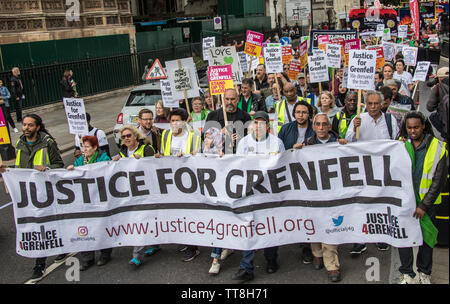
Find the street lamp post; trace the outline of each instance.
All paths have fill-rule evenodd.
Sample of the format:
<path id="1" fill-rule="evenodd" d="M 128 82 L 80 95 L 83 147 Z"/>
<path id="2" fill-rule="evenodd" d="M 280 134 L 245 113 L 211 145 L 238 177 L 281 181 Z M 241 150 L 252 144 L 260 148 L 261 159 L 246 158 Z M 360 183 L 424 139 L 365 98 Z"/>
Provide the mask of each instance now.
<path id="1" fill-rule="evenodd" d="M 278 21 L 277 10 L 277 5 L 278 1 L 277 0 L 273 0 L 273 3 L 275 11 L 275 23 L 277 31 L 278 33 L 279 31 Z M 280 34 L 279 32 L 278 34 Z"/>

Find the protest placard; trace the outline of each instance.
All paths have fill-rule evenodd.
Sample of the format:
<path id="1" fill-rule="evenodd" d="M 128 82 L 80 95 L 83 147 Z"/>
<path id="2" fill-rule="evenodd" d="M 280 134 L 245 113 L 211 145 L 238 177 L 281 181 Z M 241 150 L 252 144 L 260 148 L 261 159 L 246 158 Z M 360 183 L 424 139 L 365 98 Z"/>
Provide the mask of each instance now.
<path id="1" fill-rule="evenodd" d="M 343 70 L 342 82 L 342 86 L 343 88 L 347 88 L 348 78 L 348 67 L 344 67 Z"/>
<path id="2" fill-rule="evenodd" d="M 233 74 L 233 82 L 236 84 L 241 84 L 242 80 L 243 74 L 240 67 L 238 55 L 234 46 L 230 46 L 228 47 L 215 47 L 209 48 L 209 65 L 212 66 L 231 65 Z"/>
<path id="3" fill-rule="evenodd" d="M 416 67 L 415 72 L 413 77 L 413 81 L 426 81 L 426 76 L 427 78 L 429 68 L 430 66 L 430 62 L 428 61 L 418 61 Z"/>
<path id="4" fill-rule="evenodd" d="M 324 52 L 320 52 L 316 51 L 314 55 L 308 56 L 308 66 L 310 74 L 310 82 L 313 83 L 324 82 L 329 81 L 328 67 L 327 66 L 326 59 L 326 55 Z"/>
<path id="5" fill-rule="evenodd" d="M 89 132 L 88 126 L 86 118 L 86 114 L 83 99 L 77 98 L 63 98 L 64 105 L 67 119 L 69 127 L 69 133 L 72 134 L 79 135 L 88 134 Z"/>
<path id="6" fill-rule="evenodd" d="M 225 93 L 226 89 L 234 89 L 233 80 L 233 74 L 231 65 L 224 65 L 220 66 L 208 66 L 208 76 L 210 92 L 211 95 L 217 95 Z"/>
<path id="7" fill-rule="evenodd" d="M 266 69 L 266 73 L 282 73 L 283 71 L 283 65 L 282 50 L 282 46 L 279 44 L 269 44 L 269 46 L 265 47 L 264 50 L 264 57 Z"/>
<path id="8" fill-rule="evenodd" d="M 406 24 L 404 25 L 398 25 L 398 33 L 397 31 L 398 38 L 406 38 L 407 36 L 408 29 L 408 25 Z"/>
<path id="9" fill-rule="evenodd" d="M 376 46 L 367 46 L 366 49 L 371 50 L 375 50 L 377 55 L 376 62 L 376 68 L 383 68 L 385 64 L 385 60 L 384 51 L 383 47 L 379 45 L 374 45 Z"/>
<path id="10" fill-rule="evenodd" d="M 166 62 L 166 67 L 169 81 L 171 85 L 172 93 L 174 100 L 178 100 L 182 99 L 191 98 L 199 96 L 199 90 L 198 81 L 197 70 L 192 57 L 188 57 L 190 58 L 185 58 Z M 186 91 L 186 97 L 184 92 Z"/>
<path id="11" fill-rule="evenodd" d="M 264 36 L 260 33 L 248 30 L 247 30 L 245 46 L 244 51 L 247 54 L 251 56 L 260 57 L 261 53 Z"/>
<path id="12" fill-rule="evenodd" d="M 382 37 L 383 41 L 387 41 L 391 40 L 391 35 L 390 28 L 385 28 L 383 31 L 383 35 Z"/>
<path id="13" fill-rule="evenodd" d="M 376 37 L 383 37 L 384 29 L 385 29 L 385 25 L 383 24 L 377 24 L 376 35 Z"/>
<path id="14" fill-rule="evenodd" d="M 207 61 L 208 59 L 209 61 L 209 53 L 208 49 L 216 46 L 215 36 L 211 36 L 213 37 L 207 37 L 203 38 L 202 49 L 203 47 L 203 60 Z"/>
<path id="15" fill-rule="evenodd" d="M 329 68 L 340 68 L 341 66 L 341 45 L 327 44 L 326 47 L 326 63 Z"/>
<path id="16" fill-rule="evenodd" d="M 402 55 L 403 53 L 405 65 L 410 66 L 415 66 L 416 64 L 417 59 L 418 49 L 417 47 L 412 47 L 404 46 L 402 50 Z"/>
<path id="17" fill-rule="evenodd" d="M 282 64 L 285 64 L 289 63 L 292 58 L 293 60 L 293 52 L 292 47 L 291 45 L 281 46 L 282 52 Z"/>
<path id="18" fill-rule="evenodd" d="M 352 50 L 359 50 L 360 48 L 360 39 L 353 39 L 349 40 L 346 40 L 344 46 L 345 61 L 345 65 L 348 66 L 349 62 L 349 51 Z"/>
<path id="19" fill-rule="evenodd" d="M 8 130 L 7 125 L 7 123 L 3 113 L 3 111 L 0 107 L 0 145 L 6 145 L 11 143 L 11 141 Z M 1 154 L 0 156 L 0 159 L 1 160 Z M 1 161 L 0 164 L 1 166 Z"/>
<path id="20" fill-rule="evenodd" d="M 350 50 L 349 57 L 349 68 L 347 88 L 351 89 L 372 90 L 375 88 L 374 81 L 376 65 L 376 50 Z"/>
<path id="21" fill-rule="evenodd" d="M 382 44 L 385 60 L 390 61 L 392 61 L 395 57 L 395 44 L 390 42 L 387 42 L 383 41 Z"/>
<path id="22" fill-rule="evenodd" d="M 310 48 L 310 53 L 312 53 L 313 48 L 318 48 L 318 36 L 324 35 L 328 35 L 330 41 L 334 39 L 339 39 L 350 40 L 357 39 L 357 31 L 356 29 L 354 30 L 311 30 L 310 37 L 311 35 Z"/>
<path id="23" fill-rule="evenodd" d="M 299 72 L 300 73 L 302 68 L 301 65 L 300 61 L 295 59 L 292 59 L 289 64 L 288 77 L 292 80 L 297 80 L 297 76 Z"/>
<path id="24" fill-rule="evenodd" d="M 175 108 L 179 107 L 179 100 L 174 99 L 172 93 L 172 91 L 169 80 L 160 80 L 161 92 L 162 99 L 164 108 Z"/>
<path id="25" fill-rule="evenodd" d="M 327 35 L 319 35 L 317 39 L 318 45 L 318 49 L 323 51 L 326 52 L 326 46 L 329 42 L 329 36 Z"/>
<path id="26" fill-rule="evenodd" d="M 298 47 L 299 59 L 301 66 L 302 70 L 306 65 L 307 63 L 308 45 L 307 41 L 302 41 L 304 42 L 300 43 Z"/>
<path id="27" fill-rule="evenodd" d="M 396 247 L 411 247 L 423 244 L 420 223 L 412 215 L 416 209 L 412 177 L 411 161 L 401 141 L 371 141 L 344 145 L 335 144 L 310 146 L 306 149 L 287 151 L 278 155 L 246 157 L 167 157 L 163 160 L 145 157 L 140 159 L 124 158 L 116 162 L 100 162 L 86 165 L 73 170 L 50 170 L 42 172 L 32 169 L 10 169 L 2 175 L 11 194 L 16 235 L 16 252 L 21 256 L 32 258 L 53 256 L 65 253 L 89 251 L 124 246 L 142 246 L 174 243 L 242 250 L 249 250 L 305 242 L 333 244 L 384 242 Z M 338 214 L 343 217 L 346 229 L 337 231 L 332 219 Z M 47 236 L 45 241 L 34 239 L 32 235 L 41 233 Z M 256 179 L 258 183 L 247 183 Z"/>

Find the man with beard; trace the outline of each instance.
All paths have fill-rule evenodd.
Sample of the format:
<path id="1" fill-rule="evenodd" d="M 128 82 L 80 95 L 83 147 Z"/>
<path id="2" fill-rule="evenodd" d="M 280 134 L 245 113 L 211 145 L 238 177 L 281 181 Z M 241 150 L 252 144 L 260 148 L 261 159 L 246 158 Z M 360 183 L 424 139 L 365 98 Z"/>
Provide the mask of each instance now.
<path id="1" fill-rule="evenodd" d="M 233 89 L 227 89 L 224 94 L 224 98 L 226 117 L 229 124 L 228 126 L 225 125 L 224 110 L 222 108 L 209 113 L 206 119 L 204 130 L 207 130 L 211 127 L 219 127 L 214 122 L 219 124 L 223 134 L 225 134 L 225 152 L 231 152 L 235 153 L 236 149 L 236 144 L 246 133 L 244 126 L 246 122 L 251 121 L 250 115 L 246 112 L 238 108 L 238 103 L 239 101 L 237 92 Z M 240 124 L 242 126 L 242 130 L 237 130 Z M 238 134 L 237 131 L 241 131 Z"/>
<path id="2" fill-rule="evenodd" d="M 339 134 L 339 138 L 345 138 L 349 124 L 356 115 L 357 113 L 357 92 L 351 91 L 347 93 L 344 103 L 344 108 L 339 112 L 335 116 L 332 121 L 332 129 L 335 133 Z"/>

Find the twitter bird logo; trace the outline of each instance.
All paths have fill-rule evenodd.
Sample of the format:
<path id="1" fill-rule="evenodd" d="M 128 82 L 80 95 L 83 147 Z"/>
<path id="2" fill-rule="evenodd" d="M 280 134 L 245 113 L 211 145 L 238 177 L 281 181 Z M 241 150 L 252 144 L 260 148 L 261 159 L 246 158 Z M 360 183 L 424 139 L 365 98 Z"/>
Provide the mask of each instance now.
<path id="1" fill-rule="evenodd" d="M 332 220 L 334 224 L 335 228 L 336 227 L 340 226 L 343 222 L 344 216 L 340 216 L 336 219 L 337 218 L 332 218 Z"/>

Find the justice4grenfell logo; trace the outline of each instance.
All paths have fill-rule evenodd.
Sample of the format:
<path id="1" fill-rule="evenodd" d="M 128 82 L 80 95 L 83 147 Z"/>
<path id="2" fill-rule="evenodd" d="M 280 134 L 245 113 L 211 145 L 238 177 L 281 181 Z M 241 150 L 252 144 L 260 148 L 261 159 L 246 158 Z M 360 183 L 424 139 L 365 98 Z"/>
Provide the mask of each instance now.
<path id="1" fill-rule="evenodd" d="M 90 237 L 89 234 L 89 230 L 87 226 L 79 226 L 77 230 L 77 236 L 76 238 L 72 238 L 70 239 L 71 243 L 75 242 L 84 241 L 95 241 L 95 237 Z"/>
<path id="2" fill-rule="evenodd" d="M 387 235 L 396 239 L 408 239 L 405 228 L 401 228 L 398 221 L 398 217 L 391 214 L 391 208 L 387 207 L 387 213 L 366 213 L 366 222 L 362 228 L 362 233 L 374 235 L 374 234 L 383 235 Z"/>
<path id="3" fill-rule="evenodd" d="M 339 216 L 335 216 L 331 217 L 331 221 L 333 224 L 333 228 L 329 229 L 327 229 L 324 231 L 328 234 L 333 233 L 354 231 L 354 227 L 352 226 L 342 226 L 342 225 L 344 221 L 344 216 L 342 215 L 337 215 Z"/>
<path id="4" fill-rule="evenodd" d="M 57 248 L 64 247 L 63 243 L 61 238 L 59 238 L 56 230 L 46 230 L 44 225 L 41 225 L 39 231 L 22 232 L 21 241 L 20 239 L 19 243 L 21 250 L 28 251 L 40 251 L 52 249 Z"/>

